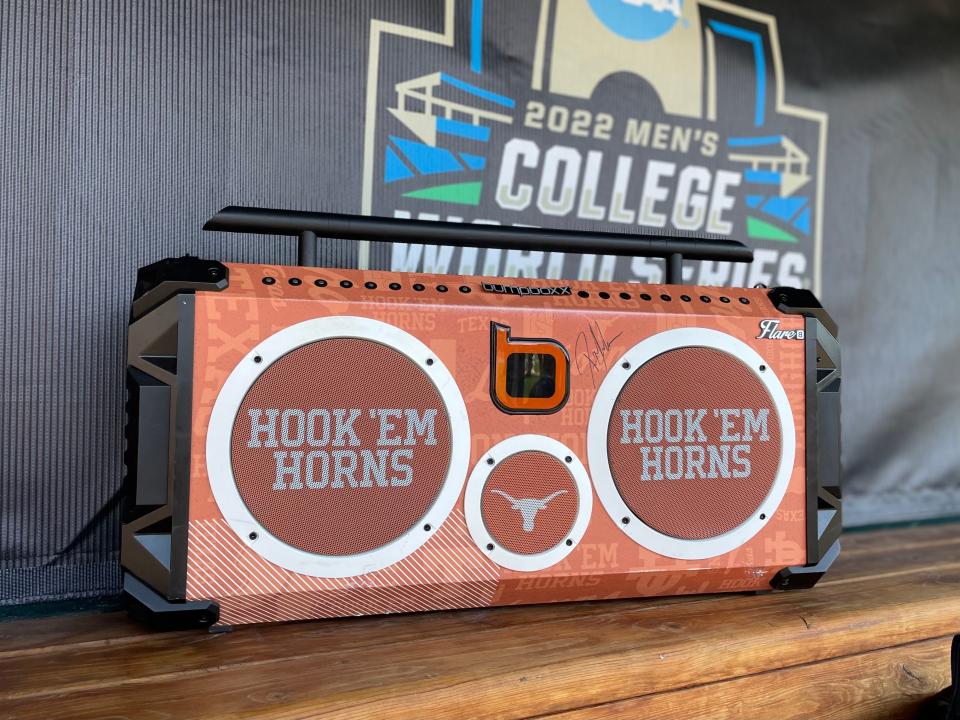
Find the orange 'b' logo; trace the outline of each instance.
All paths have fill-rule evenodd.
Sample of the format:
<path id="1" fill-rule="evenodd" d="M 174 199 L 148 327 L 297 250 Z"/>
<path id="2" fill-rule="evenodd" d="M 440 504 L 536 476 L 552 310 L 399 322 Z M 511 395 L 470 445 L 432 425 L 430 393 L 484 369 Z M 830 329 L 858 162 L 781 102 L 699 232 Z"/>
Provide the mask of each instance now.
<path id="1" fill-rule="evenodd" d="M 511 327 L 491 321 L 491 378 L 490 389 L 493 402 L 503 412 L 515 414 L 549 414 L 560 410 L 566 402 L 569 394 L 569 358 L 565 347 L 555 340 L 538 338 L 510 338 Z"/>

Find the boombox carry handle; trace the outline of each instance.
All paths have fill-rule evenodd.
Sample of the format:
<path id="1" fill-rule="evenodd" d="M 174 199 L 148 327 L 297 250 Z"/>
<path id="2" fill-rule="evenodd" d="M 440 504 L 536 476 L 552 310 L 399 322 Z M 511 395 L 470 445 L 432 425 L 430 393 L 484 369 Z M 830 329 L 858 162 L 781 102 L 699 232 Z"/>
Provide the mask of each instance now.
<path id="1" fill-rule="evenodd" d="M 673 238 L 622 233 L 596 232 L 397 219 L 343 214 L 229 206 L 221 210 L 204 225 L 203 230 L 295 236 L 299 237 L 298 266 L 316 265 L 316 240 L 318 236 L 351 239 L 523 250 L 663 258 L 666 262 L 666 282 L 671 285 L 681 282 L 683 259 L 741 262 L 753 262 L 753 251 L 739 241 L 695 238 Z"/>

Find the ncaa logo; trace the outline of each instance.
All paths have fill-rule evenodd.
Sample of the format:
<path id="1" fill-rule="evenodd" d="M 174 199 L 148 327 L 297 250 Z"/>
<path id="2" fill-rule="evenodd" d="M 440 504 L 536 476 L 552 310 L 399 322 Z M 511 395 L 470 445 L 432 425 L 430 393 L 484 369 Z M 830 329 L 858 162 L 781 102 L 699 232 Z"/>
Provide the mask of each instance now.
<path id="1" fill-rule="evenodd" d="M 589 5 L 594 13 L 607 29 L 629 40 L 644 41 L 655 39 L 669 32 L 680 18 L 682 10 L 682 0 L 589 0 Z"/>

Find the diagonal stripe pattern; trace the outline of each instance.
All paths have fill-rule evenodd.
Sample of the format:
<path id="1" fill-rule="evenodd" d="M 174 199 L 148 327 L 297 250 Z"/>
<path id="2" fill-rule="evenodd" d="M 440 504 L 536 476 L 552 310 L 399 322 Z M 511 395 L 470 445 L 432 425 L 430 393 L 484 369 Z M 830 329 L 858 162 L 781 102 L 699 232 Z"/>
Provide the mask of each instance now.
<path id="1" fill-rule="evenodd" d="M 223 519 L 191 521 L 188 548 L 187 599 L 215 599 L 221 606 L 221 624 L 236 624 L 489 606 L 494 598 L 500 574 L 498 567 L 479 552 L 470 540 L 462 509 L 456 508 L 428 542 L 408 557 L 382 570 L 351 578 L 321 578 L 294 573 L 266 561 L 243 544 Z"/>

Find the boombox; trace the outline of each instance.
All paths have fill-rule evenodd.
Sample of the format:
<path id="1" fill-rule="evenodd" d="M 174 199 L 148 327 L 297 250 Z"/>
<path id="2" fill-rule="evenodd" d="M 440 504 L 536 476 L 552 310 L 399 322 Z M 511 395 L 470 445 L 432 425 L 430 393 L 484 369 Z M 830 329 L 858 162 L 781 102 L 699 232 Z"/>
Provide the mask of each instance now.
<path id="1" fill-rule="evenodd" d="M 839 422 L 840 355 L 835 324 L 808 289 L 699 287 L 680 284 L 683 260 L 749 261 L 752 253 L 740 243 L 412 221 L 227 207 L 207 224 L 206 229 L 298 236 L 299 266 L 228 264 L 189 257 L 165 260 L 140 269 L 129 324 L 125 516 L 122 534 L 124 589 L 134 612 L 160 626 L 216 626 L 327 617 L 594 599 L 811 587 L 838 556 L 840 531 Z M 498 248 L 509 253 L 587 252 L 664 258 L 667 282 L 658 285 L 523 278 L 494 278 L 315 268 L 318 236 Z"/>

